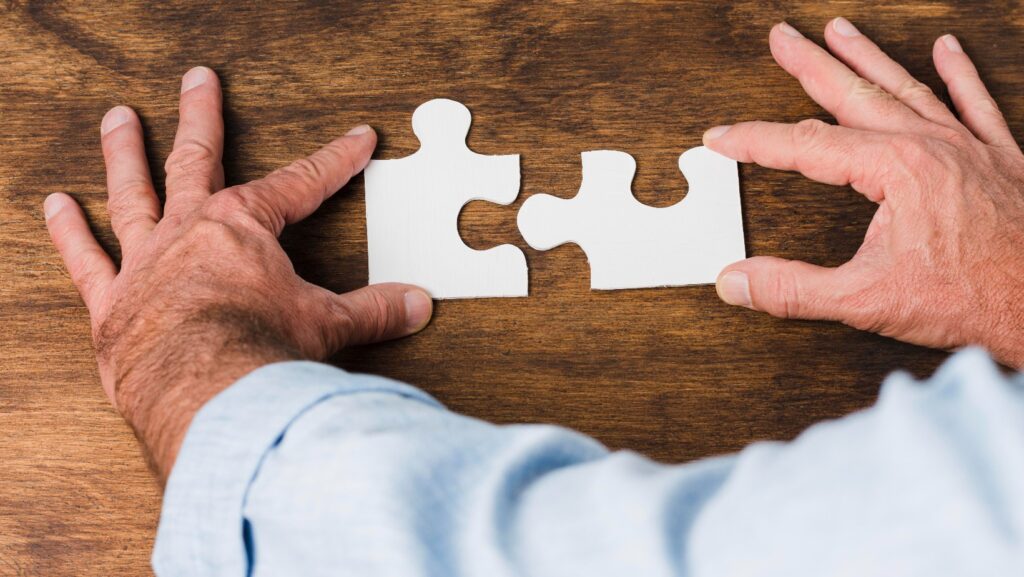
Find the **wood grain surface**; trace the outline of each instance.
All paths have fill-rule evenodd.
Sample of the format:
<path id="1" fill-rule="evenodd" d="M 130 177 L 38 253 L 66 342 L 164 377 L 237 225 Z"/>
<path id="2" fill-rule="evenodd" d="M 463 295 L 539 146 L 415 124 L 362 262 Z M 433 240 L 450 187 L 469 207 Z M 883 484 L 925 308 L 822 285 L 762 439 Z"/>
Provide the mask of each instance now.
<path id="1" fill-rule="evenodd" d="M 458 411 L 497 422 L 551 422 L 579 429 L 616 448 L 630 448 L 675 463 L 733 450 L 760 439 L 788 439 L 816 421 L 840 416 L 872 403 L 883 375 L 898 366 L 926 376 L 946 355 L 827 323 L 782 321 L 720 303 L 712 286 L 591 293 L 586 258 L 573 244 L 544 253 L 529 250 L 515 227 L 515 214 L 525 197 L 542 192 L 570 198 L 580 186 L 580 151 L 607 148 L 628 151 L 638 160 L 635 194 L 650 205 L 669 206 L 686 194 L 675 160 L 712 125 L 750 119 L 828 118 L 771 59 L 766 42 L 769 26 L 784 18 L 818 41 L 829 18 L 844 14 L 936 91 L 942 89 L 930 62 L 931 44 L 941 33 L 957 33 L 1019 135 L 1024 133 L 1024 8 L 1020 2 L 783 2 L 779 1 L 366 3 L 342 2 L 28 2 L 1 0 L 0 7 L 0 566 L 1 575 L 146 575 L 161 500 L 131 433 L 103 398 L 93 360 L 87 314 L 45 232 L 40 205 L 49 192 L 68 191 L 83 204 L 105 246 L 119 252 L 108 225 L 98 127 L 104 111 L 119 103 L 133 106 L 144 120 L 153 172 L 159 183 L 174 134 L 179 76 L 195 64 L 211 66 L 223 77 L 228 135 L 225 159 L 229 184 L 250 180 L 313 150 L 358 123 L 369 122 L 383 135 L 376 158 L 398 158 L 418 148 L 409 123 L 415 106 L 433 97 L 450 97 L 465 103 L 475 114 L 469 144 L 478 152 L 522 154 L 522 194 L 511 207 L 472 203 L 462 213 L 459 227 L 468 245 L 480 249 L 509 241 L 525 249 L 530 268 L 530 298 L 439 302 L 433 323 L 421 335 L 386 345 L 349 350 L 332 360 L 343 367 L 387 375 L 418 384 Z M 798 176 L 743 166 L 741 178 L 748 252 L 836 265 L 854 254 L 874 207 L 851 190 L 812 183 Z M 287 231 L 282 239 L 302 276 L 338 292 L 367 282 L 363 182 L 359 177 L 311 218 Z"/>

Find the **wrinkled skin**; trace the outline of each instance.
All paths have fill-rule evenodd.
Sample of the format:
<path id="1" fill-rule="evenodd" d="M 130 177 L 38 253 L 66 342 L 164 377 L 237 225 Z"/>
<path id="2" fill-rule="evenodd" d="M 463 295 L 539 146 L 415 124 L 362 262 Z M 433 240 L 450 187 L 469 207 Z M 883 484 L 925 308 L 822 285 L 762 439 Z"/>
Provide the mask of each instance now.
<path id="1" fill-rule="evenodd" d="M 370 127 L 360 126 L 311 155 L 252 183 L 225 188 L 221 159 L 223 136 L 220 85 L 214 72 L 198 67 L 183 77 L 178 133 L 166 167 L 166 204 L 161 207 L 148 172 L 139 119 L 129 107 L 116 107 L 106 114 L 101 127 L 102 146 L 107 166 L 110 220 L 123 252 L 120 271 L 92 236 L 80 207 L 66 194 L 51 195 L 43 205 L 50 234 L 90 312 L 102 384 L 109 398 L 135 429 L 162 477 L 170 471 L 178 446 L 194 413 L 212 396 L 249 371 L 269 362 L 294 359 L 324 359 L 342 346 L 404 336 L 424 328 L 431 315 L 431 299 L 418 287 L 384 283 L 340 295 L 299 279 L 277 238 L 284 226 L 305 218 L 367 164 L 377 139 Z"/>
<path id="2" fill-rule="evenodd" d="M 932 56 L 959 114 L 959 119 L 924 85 L 920 83 L 841 17 L 828 24 L 824 35 L 831 54 L 783 23 L 772 28 L 770 47 L 777 63 L 798 79 L 808 94 L 838 120 L 838 127 L 815 120 L 784 124 L 754 121 L 710 129 L 705 135 L 705 145 L 738 161 L 798 172 L 812 179 L 833 185 L 849 185 L 879 206 L 859 250 L 850 261 L 834 269 L 761 255 L 726 267 L 718 279 L 719 294 L 725 301 L 781 317 L 834 320 L 909 342 L 948 350 L 975 343 L 988 347 L 1002 363 L 1024 367 L 1024 251 L 1024 156 L 971 62 L 954 36 L 938 38 Z"/>

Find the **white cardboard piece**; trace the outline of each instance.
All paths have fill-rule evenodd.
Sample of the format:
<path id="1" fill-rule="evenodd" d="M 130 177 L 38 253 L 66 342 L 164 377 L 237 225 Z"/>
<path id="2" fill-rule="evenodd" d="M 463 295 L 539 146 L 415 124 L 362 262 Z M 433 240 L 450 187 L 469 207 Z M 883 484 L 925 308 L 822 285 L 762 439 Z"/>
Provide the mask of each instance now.
<path id="1" fill-rule="evenodd" d="M 544 194 L 530 196 L 522 207 L 517 219 L 521 233 L 530 246 L 538 250 L 547 250 L 568 242 L 578 244 L 587 255 L 591 271 L 591 288 L 603 290 L 714 283 L 722 267 L 745 258 L 737 163 L 704 147 L 697 147 L 684 152 L 679 159 L 679 167 L 689 184 L 688 194 L 677 204 L 662 209 L 641 204 L 632 194 L 631 186 L 636 166 L 634 158 L 625 152 L 602 150 L 582 153 L 582 183 L 578 194 L 571 200 Z"/>
<path id="2" fill-rule="evenodd" d="M 425 289 L 436 299 L 527 296 L 528 292 L 528 271 L 524 253 L 513 245 L 502 245 L 479 251 L 466 246 L 458 233 L 457 222 L 462 207 L 471 200 L 484 200 L 499 204 L 511 204 L 518 195 L 520 184 L 519 155 L 486 156 L 472 152 L 465 143 L 471 122 L 471 114 L 465 106 L 452 100 L 436 99 L 420 105 L 413 114 L 412 129 L 421 142 L 421 149 L 402 159 L 371 161 L 365 170 L 367 227 L 370 283 L 395 282 L 415 284 Z"/>

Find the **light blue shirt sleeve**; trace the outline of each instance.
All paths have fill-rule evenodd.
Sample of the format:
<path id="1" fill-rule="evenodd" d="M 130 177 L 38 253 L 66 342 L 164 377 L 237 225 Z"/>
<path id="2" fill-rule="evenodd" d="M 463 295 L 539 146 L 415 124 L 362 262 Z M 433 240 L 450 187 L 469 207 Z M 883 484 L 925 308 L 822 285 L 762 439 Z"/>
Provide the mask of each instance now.
<path id="1" fill-rule="evenodd" d="M 923 383 L 898 373 L 886 379 L 875 407 L 810 428 L 790 443 L 756 443 L 737 455 L 678 465 L 661 465 L 629 451 L 611 452 L 591 438 L 559 427 L 538 425 L 497 426 L 447 411 L 425 393 L 401 383 L 305 362 L 271 364 L 244 377 L 208 403 L 193 420 L 167 486 L 152 564 L 159 576 L 319 575 L 489 577 L 522 576 L 818 576 L 823 575 L 1024 576 L 1024 384 L 1019 377 L 1005 377 L 980 349 L 956 354 L 933 378 Z"/>

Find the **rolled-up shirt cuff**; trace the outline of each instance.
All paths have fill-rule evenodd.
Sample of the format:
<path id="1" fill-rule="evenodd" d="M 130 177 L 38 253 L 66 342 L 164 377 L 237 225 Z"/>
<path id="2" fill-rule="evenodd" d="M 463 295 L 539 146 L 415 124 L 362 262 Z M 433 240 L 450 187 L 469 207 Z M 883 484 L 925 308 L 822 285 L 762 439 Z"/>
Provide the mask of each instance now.
<path id="1" fill-rule="evenodd" d="M 243 512 L 247 492 L 265 456 L 282 438 L 291 423 L 312 407 L 333 396 L 363 393 L 390 393 L 439 407 L 439 403 L 424 392 L 399 382 L 379 377 L 352 374 L 331 366 L 310 362 L 284 362 L 264 366 L 247 375 L 214 397 L 195 416 L 189 428 L 166 487 L 153 556 L 153 567 L 158 575 L 246 575 L 249 567 Z"/>

